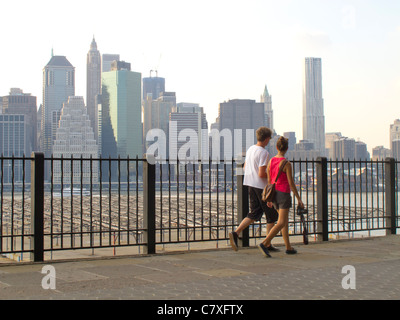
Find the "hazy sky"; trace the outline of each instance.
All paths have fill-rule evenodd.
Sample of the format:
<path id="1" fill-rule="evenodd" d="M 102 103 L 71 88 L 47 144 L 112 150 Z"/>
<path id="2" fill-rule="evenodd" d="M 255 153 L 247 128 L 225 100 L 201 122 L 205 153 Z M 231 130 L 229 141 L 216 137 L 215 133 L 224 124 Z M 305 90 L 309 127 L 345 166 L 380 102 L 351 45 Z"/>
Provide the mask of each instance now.
<path id="1" fill-rule="evenodd" d="M 143 77 L 149 77 L 151 69 L 158 69 L 158 76 L 166 78 L 166 90 L 176 92 L 178 102 L 199 103 L 205 110 L 210 125 L 217 117 L 219 103 L 232 99 L 252 99 L 258 101 L 266 84 L 272 97 L 275 129 L 279 135 L 286 131 L 296 131 L 297 140 L 302 139 L 302 71 L 305 57 L 321 57 L 326 132 L 340 132 L 345 136 L 367 142 L 369 151 L 378 144 L 389 148 L 389 127 L 400 115 L 400 0 L 272 0 L 252 0 L 244 1 L 228 0 L 196 1 L 186 0 L 106 1 L 78 0 L 60 1 L 56 0 L 16 1 L 3 0 L 1 4 L 0 30 L 2 47 L 0 54 L 0 96 L 7 95 L 11 87 L 18 87 L 38 97 L 38 107 L 42 101 L 42 68 L 50 61 L 52 47 L 55 55 L 65 55 L 76 69 L 76 95 L 86 97 L 86 56 L 94 34 L 100 53 L 119 53 L 122 59 L 131 63 L 133 71 L 141 72 Z"/>

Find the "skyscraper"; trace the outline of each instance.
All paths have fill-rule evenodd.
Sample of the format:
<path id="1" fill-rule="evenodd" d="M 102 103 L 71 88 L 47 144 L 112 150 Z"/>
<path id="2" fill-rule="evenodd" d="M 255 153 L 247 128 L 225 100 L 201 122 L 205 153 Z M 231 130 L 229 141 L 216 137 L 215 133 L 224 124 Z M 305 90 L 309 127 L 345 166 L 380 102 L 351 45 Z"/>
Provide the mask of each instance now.
<path id="1" fill-rule="evenodd" d="M 269 93 L 266 84 L 264 90 L 262 97 L 261 95 L 261 102 L 263 102 L 265 107 L 265 123 L 264 125 L 272 130 L 272 132 L 274 131 L 273 124 L 273 118 L 272 101 L 272 97 Z"/>
<path id="2" fill-rule="evenodd" d="M 118 54 L 103 54 L 102 57 L 102 72 L 107 72 L 111 71 L 111 65 L 113 61 L 119 61 L 120 59 L 120 55 Z"/>
<path id="3" fill-rule="evenodd" d="M 234 99 L 227 102 L 220 103 L 219 108 L 219 115 L 215 123 L 211 128 L 218 129 L 221 135 L 228 135 L 220 145 L 220 159 L 236 157 L 247 151 L 247 148 L 256 142 L 255 132 L 259 127 L 264 126 L 265 105 L 254 100 L 242 99 Z M 212 149 L 212 154 L 214 155 L 216 151 Z"/>
<path id="4" fill-rule="evenodd" d="M 322 96 L 322 81 L 321 58 L 305 58 L 304 80 L 303 89 L 303 140 L 307 140 L 314 143 L 314 148 L 321 156 L 325 156 L 325 129 L 324 108 L 324 104 Z"/>
<path id="5" fill-rule="evenodd" d="M 203 112 L 203 108 L 198 105 L 200 104 L 190 103 L 177 103 L 177 112 L 171 112 L 169 116 L 170 118 L 171 133 L 176 141 L 171 144 L 170 157 L 172 154 L 174 158 L 179 156 L 180 160 L 182 156 L 186 157 L 187 156 L 189 160 L 197 160 L 202 158 L 208 147 L 208 126 L 205 113 Z M 188 130 L 192 133 L 195 133 L 197 138 L 197 153 L 195 154 L 186 155 L 179 154 L 180 148 L 188 142 L 178 138 L 182 130 Z M 184 139 L 188 139 L 185 135 Z"/>
<path id="6" fill-rule="evenodd" d="M 153 129 L 160 129 L 165 133 L 167 142 L 169 142 L 169 120 L 171 112 L 176 112 L 176 97 L 175 92 L 166 92 L 153 101 L 148 94 L 143 102 L 143 134 L 144 146 L 145 152 L 152 143 L 151 141 L 152 137 L 150 135 L 148 136 L 149 131 Z M 167 154 L 169 154 L 169 144 L 167 143 L 166 150 Z"/>
<path id="7" fill-rule="evenodd" d="M 70 160 L 70 157 L 87 159 L 91 157 L 98 158 L 98 147 L 94 135 L 90 120 L 84 102 L 83 97 L 75 96 L 71 96 L 62 108 L 59 126 L 56 131 L 56 137 L 53 148 L 53 154 L 55 158 L 63 157 Z M 98 176 L 98 164 L 95 160 L 91 165 L 90 161 L 82 161 L 82 169 L 81 162 L 77 161 L 73 163 L 73 181 L 71 181 L 72 176 L 71 171 L 71 164 L 68 160 L 63 162 L 63 170 L 61 170 L 61 161 L 54 162 L 54 183 L 61 183 L 61 174 L 63 174 L 63 182 L 69 184 L 73 182 L 79 184 L 81 180 L 85 184 L 92 182 L 97 182 Z"/>
<path id="8" fill-rule="evenodd" d="M 58 126 L 58 122 L 62 107 L 64 102 L 67 102 L 69 96 L 75 96 L 75 69 L 67 59 L 65 56 L 52 56 L 50 60 L 43 70 L 43 97 L 42 118 L 42 122 L 40 148 L 45 154 L 46 156 L 50 156 L 52 152 L 52 147 L 55 136 L 56 130 Z"/>
<path id="9" fill-rule="evenodd" d="M 86 98 L 87 110 L 88 115 L 91 122 L 91 126 L 93 129 L 95 138 L 97 141 L 98 132 L 97 134 L 98 122 L 96 96 L 101 94 L 101 70 L 102 66 L 100 53 L 97 48 L 97 45 L 94 38 L 93 39 L 89 51 L 87 55 L 87 94 Z"/>
<path id="10" fill-rule="evenodd" d="M 5 157 L 21 157 L 24 155 L 29 155 L 32 150 L 30 148 L 30 144 L 27 138 L 27 116 L 22 114 L 13 115 L 11 114 L 0 114 L 0 153 Z M 23 181 L 23 168 L 22 161 L 13 161 L 4 159 L 6 160 L 2 160 L 2 181 L 4 182 L 19 181 Z"/>
<path id="11" fill-rule="evenodd" d="M 2 98 L 2 113 L 4 114 L 25 115 L 26 126 L 27 143 L 27 147 L 25 151 L 29 155 L 33 151 L 37 151 L 37 106 L 36 97 L 31 95 L 18 88 L 11 88 L 9 95 Z"/>
<path id="12" fill-rule="evenodd" d="M 165 92 L 165 78 L 157 77 L 159 76 L 153 77 L 152 78 L 150 73 L 150 77 L 144 78 L 143 79 L 143 98 L 144 102 L 147 98 L 147 96 L 150 92 L 152 95 L 152 99 L 154 100 L 158 99 L 161 93 Z"/>
<path id="13" fill-rule="evenodd" d="M 111 71 L 102 73 L 102 98 L 101 115 L 102 113 L 101 135 L 102 153 L 103 157 L 114 157 L 121 156 L 122 159 L 128 157 L 133 158 L 137 156 L 142 157 L 142 134 L 141 111 L 141 73 L 131 71 L 128 63 L 121 62 L 115 64 Z"/>
<path id="14" fill-rule="evenodd" d="M 396 140 L 400 139 L 400 119 L 395 119 L 393 123 L 393 124 L 390 125 L 390 146 L 391 146 L 393 141 Z"/>

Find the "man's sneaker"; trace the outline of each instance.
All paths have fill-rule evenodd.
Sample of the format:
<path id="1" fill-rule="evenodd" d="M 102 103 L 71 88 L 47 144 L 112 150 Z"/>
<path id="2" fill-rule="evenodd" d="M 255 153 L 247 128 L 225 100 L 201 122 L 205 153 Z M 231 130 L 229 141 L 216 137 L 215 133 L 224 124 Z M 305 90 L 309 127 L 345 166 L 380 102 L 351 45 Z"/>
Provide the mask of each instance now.
<path id="1" fill-rule="evenodd" d="M 235 251 L 238 251 L 238 236 L 236 232 L 232 232 L 230 233 L 229 234 L 230 243 L 232 247 Z"/>
<path id="2" fill-rule="evenodd" d="M 261 242 L 258 246 L 259 250 L 267 257 L 271 257 L 271 256 L 267 248 L 268 247 L 265 247 Z"/>

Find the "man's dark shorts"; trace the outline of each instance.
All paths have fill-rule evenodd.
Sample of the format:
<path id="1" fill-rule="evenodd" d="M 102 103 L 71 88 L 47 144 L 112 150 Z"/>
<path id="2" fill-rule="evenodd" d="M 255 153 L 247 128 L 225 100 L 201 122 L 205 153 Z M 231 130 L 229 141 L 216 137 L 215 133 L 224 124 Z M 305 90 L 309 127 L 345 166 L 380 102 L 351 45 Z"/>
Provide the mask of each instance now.
<path id="1" fill-rule="evenodd" d="M 247 217 L 251 219 L 256 221 L 260 221 L 264 212 L 266 216 L 267 223 L 275 223 L 278 219 L 278 212 L 273 207 L 269 208 L 266 203 L 262 199 L 262 194 L 263 190 L 249 186 L 248 188 L 250 201 L 250 211 Z"/>

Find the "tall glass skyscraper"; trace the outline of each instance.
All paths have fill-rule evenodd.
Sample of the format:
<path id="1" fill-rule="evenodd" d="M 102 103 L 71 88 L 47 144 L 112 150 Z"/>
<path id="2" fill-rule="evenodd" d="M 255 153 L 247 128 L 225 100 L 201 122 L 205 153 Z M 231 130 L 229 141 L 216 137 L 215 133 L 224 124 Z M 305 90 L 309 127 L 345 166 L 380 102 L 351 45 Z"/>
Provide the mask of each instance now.
<path id="1" fill-rule="evenodd" d="M 52 146 L 54 141 L 63 103 L 68 101 L 68 96 L 75 96 L 75 69 L 67 59 L 65 56 L 52 56 L 49 62 L 43 69 L 43 99 L 40 146 L 42 152 L 44 152 L 46 156 L 50 156 L 52 152 Z"/>
<path id="2" fill-rule="evenodd" d="M 322 95 L 322 77 L 321 58 L 305 58 L 304 80 L 303 89 L 303 140 L 307 140 L 314 144 L 314 149 L 322 156 L 326 156 L 325 147 L 325 129 L 324 106 Z"/>
<path id="3" fill-rule="evenodd" d="M 137 157 L 142 157 L 142 134 L 141 111 L 141 73 L 130 71 L 130 64 L 119 62 L 114 64 L 110 72 L 102 72 L 102 126 L 101 136 L 102 150 L 102 156 L 107 157 L 118 157 L 125 158 L 128 156 L 131 158 Z"/>

